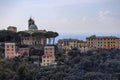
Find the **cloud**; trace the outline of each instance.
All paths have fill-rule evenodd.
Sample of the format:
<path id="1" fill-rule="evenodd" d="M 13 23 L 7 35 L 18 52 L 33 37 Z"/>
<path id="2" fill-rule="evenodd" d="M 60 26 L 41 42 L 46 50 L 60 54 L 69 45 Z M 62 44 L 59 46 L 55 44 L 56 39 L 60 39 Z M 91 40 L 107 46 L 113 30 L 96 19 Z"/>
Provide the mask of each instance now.
<path id="1" fill-rule="evenodd" d="M 108 10 L 104 10 L 106 11 L 100 11 L 98 12 L 98 16 L 100 19 L 104 19 L 108 17 L 109 17 L 110 13 L 110 11 Z"/>
<path id="2" fill-rule="evenodd" d="M 81 20 L 81 21 L 84 25 L 87 21 L 87 17 L 82 17 Z"/>

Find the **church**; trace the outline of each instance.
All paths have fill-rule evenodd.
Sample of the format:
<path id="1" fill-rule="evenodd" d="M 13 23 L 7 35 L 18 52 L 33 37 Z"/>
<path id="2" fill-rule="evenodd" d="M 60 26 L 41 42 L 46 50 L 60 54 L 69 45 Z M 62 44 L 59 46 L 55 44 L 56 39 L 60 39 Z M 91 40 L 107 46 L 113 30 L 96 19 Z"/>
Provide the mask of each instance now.
<path id="1" fill-rule="evenodd" d="M 39 30 L 36 24 L 35 25 L 35 21 L 30 17 L 30 19 L 28 21 L 28 30 L 23 31 L 30 34 L 30 36 L 24 37 L 21 38 L 21 43 L 27 45 L 32 46 L 36 46 L 34 47 L 39 46 L 41 46 L 46 44 L 46 40 L 47 40 L 45 36 L 46 35 L 40 35 L 34 36 L 32 35 L 36 33 L 40 34 L 44 34 L 48 31 L 44 30 Z"/>

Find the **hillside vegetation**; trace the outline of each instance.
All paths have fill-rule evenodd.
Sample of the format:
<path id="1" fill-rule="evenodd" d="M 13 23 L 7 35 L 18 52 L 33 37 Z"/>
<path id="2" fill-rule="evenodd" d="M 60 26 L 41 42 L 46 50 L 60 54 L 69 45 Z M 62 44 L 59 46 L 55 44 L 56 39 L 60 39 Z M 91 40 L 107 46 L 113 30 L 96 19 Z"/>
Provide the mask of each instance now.
<path id="1" fill-rule="evenodd" d="M 120 80 L 120 50 L 118 49 L 112 49 L 108 50 L 104 49 L 100 49 L 92 51 L 88 51 L 87 53 L 80 53 L 80 51 L 76 48 L 75 48 L 70 51 L 69 52 L 67 57 L 65 59 L 64 53 L 58 53 L 56 54 L 57 60 L 59 64 L 55 67 L 42 67 L 32 63 L 32 61 L 28 58 L 21 58 L 17 57 L 13 59 L 0 59 L 0 80 Z"/>

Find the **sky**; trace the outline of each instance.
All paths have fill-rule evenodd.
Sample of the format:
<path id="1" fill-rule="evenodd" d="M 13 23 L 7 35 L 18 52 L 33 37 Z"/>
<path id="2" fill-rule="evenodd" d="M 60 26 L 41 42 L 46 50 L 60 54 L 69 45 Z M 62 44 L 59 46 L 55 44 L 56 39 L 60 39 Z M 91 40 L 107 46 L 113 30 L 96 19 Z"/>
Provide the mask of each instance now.
<path id="1" fill-rule="evenodd" d="M 108 33 L 119 34 L 120 32 L 120 0 L 0 0 L 0 31 L 1 29 L 5 29 L 9 26 L 16 26 L 18 29 L 18 31 L 27 30 L 28 28 L 28 20 L 31 16 L 35 21 L 35 23 L 41 31 L 42 30 L 53 31 L 64 34 L 66 33 L 73 34 L 81 34 L 92 33 L 90 34 L 99 33 L 105 33 L 110 34 Z"/>

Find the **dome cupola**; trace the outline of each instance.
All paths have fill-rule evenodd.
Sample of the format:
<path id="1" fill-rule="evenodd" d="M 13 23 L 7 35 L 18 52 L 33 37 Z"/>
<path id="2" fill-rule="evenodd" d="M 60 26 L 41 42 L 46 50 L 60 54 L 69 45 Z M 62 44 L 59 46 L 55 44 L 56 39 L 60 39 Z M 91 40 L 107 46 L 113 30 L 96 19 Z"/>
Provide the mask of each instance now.
<path id="1" fill-rule="evenodd" d="M 38 30 L 37 26 L 36 26 L 34 21 L 30 16 L 30 19 L 28 21 L 28 29 L 31 30 Z"/>

